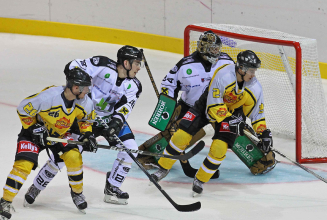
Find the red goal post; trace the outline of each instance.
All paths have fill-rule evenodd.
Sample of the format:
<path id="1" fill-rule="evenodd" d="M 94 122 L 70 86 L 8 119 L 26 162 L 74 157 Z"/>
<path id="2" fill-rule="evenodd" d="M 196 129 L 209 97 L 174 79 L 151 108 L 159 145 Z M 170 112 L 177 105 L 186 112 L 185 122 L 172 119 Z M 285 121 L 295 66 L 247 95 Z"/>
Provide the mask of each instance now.
<path id="1" fill-rule="evenodd" d="M 187 25 L 184 32 L 184 55 L 187 56 L 196 50 L 197 41 L 201 33 L 210 30 L 220 36 L 223 43 L 223 52 L 228 53 L 236 62 L 236 57 L 239 52 L 247 49 L 252 50 L 258 55 L 262 62 L 262 64 L 256 75 L 263 88 L 265 103 L 264 109 L 268 127 L 271 129 L 274 135 L 282 136 L 295 139 L 296 155 L 297 162 L 302 163 L 312 163 L 327 162 L 327 142 L 325 136 L 327 133 L 327 107 L 321 80 L 318 62 L 317 44 L 315 39 L 310 39 L 276 31 L 244 26 L 223 24 L 202 23 L 202 24 Z"/>

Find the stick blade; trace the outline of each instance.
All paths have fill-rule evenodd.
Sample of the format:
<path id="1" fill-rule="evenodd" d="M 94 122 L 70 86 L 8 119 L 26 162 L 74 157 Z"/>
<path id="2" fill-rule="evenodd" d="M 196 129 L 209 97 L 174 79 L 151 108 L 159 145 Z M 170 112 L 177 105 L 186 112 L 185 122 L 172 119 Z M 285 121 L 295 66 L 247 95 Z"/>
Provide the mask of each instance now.
<path id="1" fill-rule="evenodd" d="M 197 143 L 196 146 L 195 146 L 188 152 L 184 155 L 181 156 L 183 157 L 179 159 L 181 160 L 187 160 L 194 156 L 198 153 L 204 148 L 205 144 L 205 142 L 203 141 L 201 141 Z"/>
<path id="2" fill-rule="evenodd" d="M 190 212 L 199 210 L 201 208 L 201 204 L 200 202 L 196 202 L 196 203 L 185 205 L 181 205 L 175 204 L 174 206 L 178 211 L 183 212 Z"/>

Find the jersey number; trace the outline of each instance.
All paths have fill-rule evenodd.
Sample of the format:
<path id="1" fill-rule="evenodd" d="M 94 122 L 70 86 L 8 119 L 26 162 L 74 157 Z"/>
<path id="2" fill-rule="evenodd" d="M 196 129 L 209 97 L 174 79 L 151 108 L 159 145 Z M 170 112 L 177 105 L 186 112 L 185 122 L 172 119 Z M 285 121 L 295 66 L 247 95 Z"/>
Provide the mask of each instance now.
<path id="1" fill-rule="evenodd" d="M 24 111 L 31 116 L 35 116 L 37 112 L 36 108 L 35 110 L 34 107 L 33 108 L 32 103 L 29 102 L 28 104 L 23 107 Z"/>
<path id="2" fill-rule="evenodd" d="M 213 98 L 220 98 L 220 90 L 217 88 L 213 88 Z"/>

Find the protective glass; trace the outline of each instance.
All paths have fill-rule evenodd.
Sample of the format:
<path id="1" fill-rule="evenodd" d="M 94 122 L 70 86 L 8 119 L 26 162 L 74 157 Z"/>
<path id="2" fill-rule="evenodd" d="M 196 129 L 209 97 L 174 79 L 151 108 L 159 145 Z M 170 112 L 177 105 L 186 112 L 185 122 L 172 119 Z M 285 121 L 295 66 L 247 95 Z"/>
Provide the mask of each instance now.
<path id="1" fill-rule="evenodd" d="M 141 60 L 134 59 L 133 61 L 132 59 L 132 64 L 138 67 L 143 68 L 144 66 L 144 62 L 140 61 Z"/>

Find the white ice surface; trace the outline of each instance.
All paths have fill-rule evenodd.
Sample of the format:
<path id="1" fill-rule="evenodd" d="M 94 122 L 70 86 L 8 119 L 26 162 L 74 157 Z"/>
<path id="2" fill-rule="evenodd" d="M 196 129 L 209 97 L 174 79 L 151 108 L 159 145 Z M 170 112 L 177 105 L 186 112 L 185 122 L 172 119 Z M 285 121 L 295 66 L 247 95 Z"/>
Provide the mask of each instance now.
<path id="1" fill-rule="evenodd" d="M 84 192 L 89 205 L 86 216 L 78 212 L 71 199 L 67 180 L 66 169 L 62 170 L 37 199 L 34 205 L 29 208 L 23 208 L 23 201 L 24 195 L 39 169 L 32 172 L 13 202 L 16 211 L 13 215 L 12 219 L 108 219 L 171 219 L 175 220 L 184 219 L 234 219 L 270 220 L 295 219 L 322 219 L 327 217 L 327 184 L 313 177 L 310 181 L 300 181 L 294 175 L 309 175 L 304 171 L 300 169 L 290 172 L 295 166 L 283 162 L 286 168 L 281 165 L 279 171 L 283 176 L 275 176 L 278 172 L 272 171 L 269 178 L 283 178 L 294 181 L 283 182 L 261 181 L 259 176 L 255 183 L 242 183 L 236 174 L 229 182 L 219 183 L 219 179 L 215 182 L 210 182 L 204 185 L 204 194 L 197 198 L 191 198 L 192 179 L 185 182 L 176 182 L 166 181 L 159 183 L 175 202 L 182 204 L 187 204 L 199 201 L 203 204 L 199 211 L 188 213 L 178 212 L 154 186 L 149 187 L 147 178 L 134 163 L 133 167 L 139 174 L 140 178 L 130 177 L 125 180 L 122 188 L 130 194 L 129 204 L 125 206 L 107 204 L 102 201 L 105 175 L 103 171 L 96 170 L 89 166 L 84 168 Z M 22 99 L 41 90 L 50 85 L 61 85 L 65 83 L 63 71 L 65 64 L 75 58 L 85 58 L 97 55 L 104 55 L 116 60 L 116 51 L 122 46 L 94 42 L 45 37 L 10 34 L 0 34 L 0 120 L 1 124 L 0 137 L 0 159 L 1 163 L 0 182 L 4 185 L 8 174 L 12 168 L 16 149 L 16 139 L 21 126 L 15 108 Z M 157 100 L 146 70 L 142 69 L 137 75 L 143 86 L 143 92 L 134 109 L 128 121 L 135 133 L 142 132 L 153 135 L 158 132 L 147 124 Z M 157 86 L 167 72 L 175 65 L 182 55 L 145 49 L 145 54 Z M 274 146 L 294 160 L 295 156 L 294 141 L 274 138 Z M 306 164 L 310 168 L 327 178 L 327 164 Z M 47 158 L 46 152 L 41 152 L 38 163 L 43 164 Z M 205 140 L 208 146 L 212 143 L 209 136 Z M 223 165 L 233 167 L 226 159 Z M 277 156 L 278 160 L 288 162 L 284 158 Z M 102 154 L 94 154 L 93 157 L 100 158 Z M 323 79 L 324 87 L 327 88 L 327 83 Z M 116 156 L 116 151 L 111 153 Z M 104 167 L 110 167 L 107 163 Z"/>

